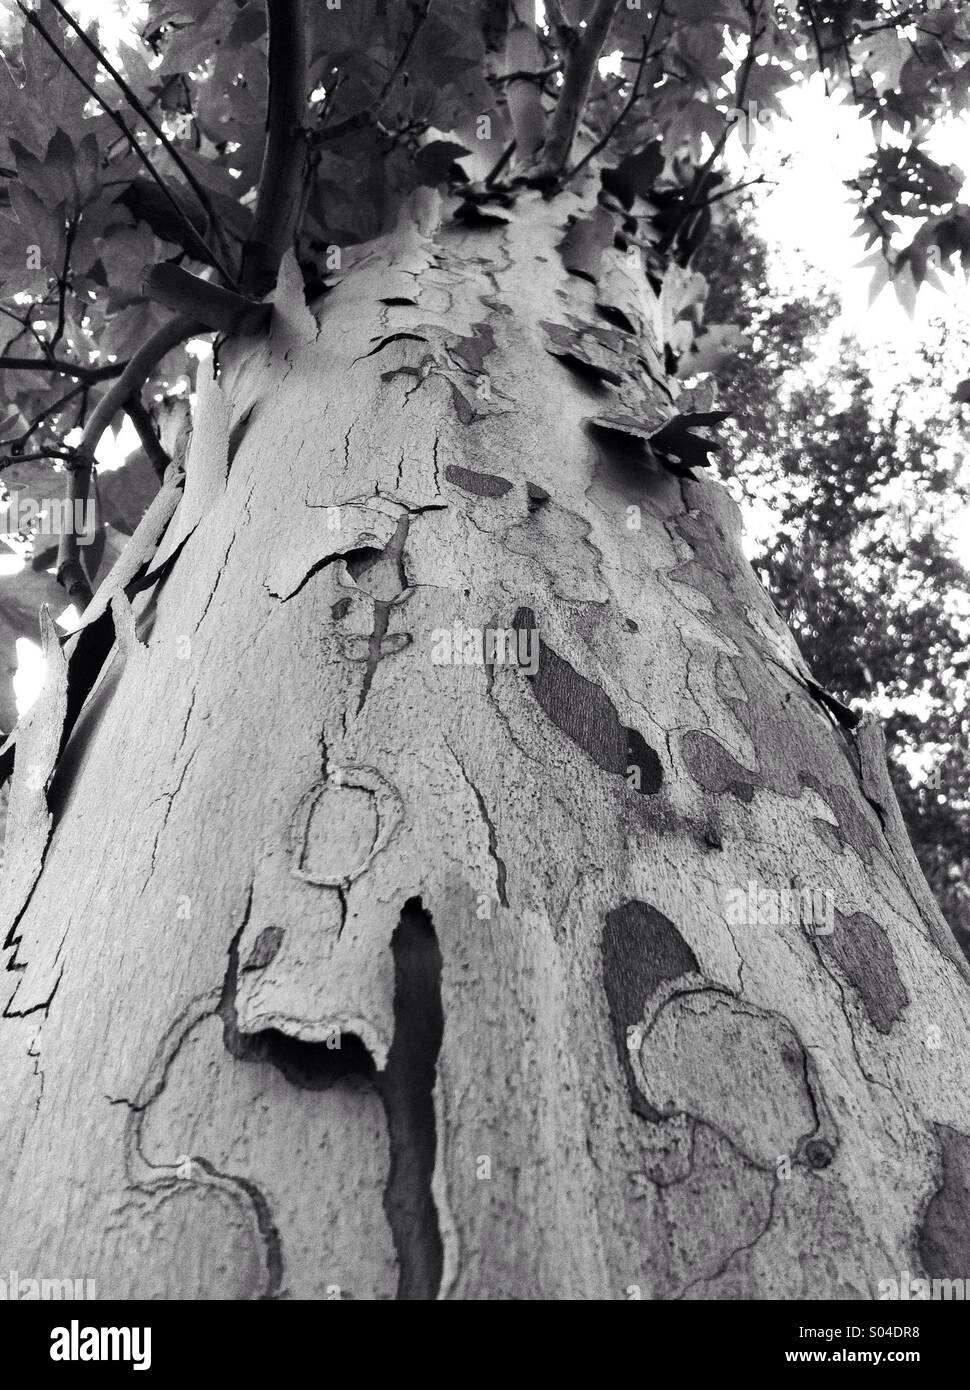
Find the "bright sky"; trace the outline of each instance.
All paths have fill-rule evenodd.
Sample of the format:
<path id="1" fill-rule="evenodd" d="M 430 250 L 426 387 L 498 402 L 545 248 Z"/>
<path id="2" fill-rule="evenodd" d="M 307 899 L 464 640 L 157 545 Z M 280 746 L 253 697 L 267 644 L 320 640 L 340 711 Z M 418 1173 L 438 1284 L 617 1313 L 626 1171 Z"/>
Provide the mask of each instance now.
<path id="1" fill-rule="evenodd" d="M 873 146 L 870 126 L 852 106 L 826 96 L 821 78 L 814 78 L 787 93 L 783 100 L 788 119 L 775 118 L 756 128 L 756 137 L 747 155 L 738 138 L 731 141 L 727 150 L 738 181 L 763 173 L 774 183 L 759 197 L 761 230 L 767 241 L 776 245 L 775 273 L 796 283 L 806 261 L 823 271 L 843 301 L 842 330 L 853 332 L 864 346 L 882 345 L 889 339 L 903 351 L 930 319 L 969 314 L 970 300 L 964 278 L 944 276 L 945 295 L 926 285 L 917 297 L 915 317 L 911 320 L 892 290 L 884 290 L 869 309 L 869 293 L 873 269 L 858 266 L 871 253 L 858 235 L 851 194 L 844 181 L 858 174 Z M 970 167 L 970 121 L 965 117 L 937 128 L 929 142 L 930 155 L 941 163 Z"/>

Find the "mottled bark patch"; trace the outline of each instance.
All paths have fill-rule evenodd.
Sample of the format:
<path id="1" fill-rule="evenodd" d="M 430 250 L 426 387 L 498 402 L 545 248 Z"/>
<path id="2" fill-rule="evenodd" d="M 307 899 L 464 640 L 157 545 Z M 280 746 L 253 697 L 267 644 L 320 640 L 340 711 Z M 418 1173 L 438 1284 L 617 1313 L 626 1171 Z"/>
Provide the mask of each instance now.
<path id="1" fill-rule="evenodd" d="M 924 1269 L 930 1277 L 943 1279 L 966 1278 L 970 1269 L 970 1138 L 949 1126 L 937 1125 L 933 1127 L 940 1141 L 942 1170 L 940 1186 L 930 1199 L 917 1234 L 917 1246 Z"/>
<path id="2" fill-rule="evenodd" d="M 816 937 L 823 959 L 834 961 L 859 994 L 868 1017 L 877 1031 L 887 1034 L 909 1003 L 909 996 L 900 978 L 886 932 L 870 917 L 863 913 L 856 913 L 846 916 L 835 910 L 835 929 L 831 936 Z"/>
<path id="3" fill-rule="evenodd" d="M 484 371 L 486 358 L 496 347 L 494 333 L 489 323 L 479 322 L 472 325 L 474 335 L 461 337 L 449 341 L 448 350 L 451 356 L 457 358 L 469 372 L 478 375 Z"/>
<path id="4" fill-rule="evenodd" d="M 265 968 L 278 954 L 284 935 L 283 929 L 274 924 L 263 929 L 259 934 L 247 959 L 240 967 L 241 972 L 255 971 Z"/>
<path id="5" fill-rule="evenodd" d="M 510 481 L 499 475 L 481 472 L 454 465 L 448 465 L 445 470 L 445 477 L 455 485 L 478 496 L 495 498 L 503 496 L 512 489 L 513 485 Z"/>
<path id="6" fill-rule="evenodd" d="M 540 639 L 538 670 L 529 677 L 536 699 L 550 720 L 585 752 L 602 770 L 628 778 L 631 788 L 645 795 L 656 794 L 661 788 L 663 776 L 659 758 L 636 730 L 622 725 L 615 707 L 601 688 L 574 670 L 572 666 Z M 517 611 L 512 624 L 518 631 L 536 630 L 536 619 L 532 610 L 522 608 Z"/>
<path id="7" fill-rule="evenodd" d="M 818 1170 L 831 1163 L 835 1136 L 822 1106 L 814 1071 L 790 1022 L 779 1014 L 754 1006 L 719 986 L 695 987 L 671 991 L 645 1029 L 638 1054 L 640 1086 L 647 1102 L 664 1119 L 684 1113 L 725 1136 L 735 1148 L 759 1168 L 772 1172 L 783 1155 Z M 734 1094 L 734 1101 L 727 1106 L 724 1099 Z"/>
<path id="8" fill-rule="evenodd" d="M 695 781 L 706 790 L 716 794 L 728 792 L 747 804 L 752 801 L 755 789 L 760 783 L 759 775 L 746 769 L 734 759 L 718 740 L 700 731 L 687 731 L 681 742 L 681 749 L 685 765 Z"/>
<path id="9" fill-rule="evenodd" d="M 699 970 L 699 965 L 691 949 L 672 922 L 652 906 L 638 900 L 632 900 L 607 913 L 601 940 L 603 982 L 610 1014 L 612 1029 L 622 1069 L 627 1079 L 633 1110 L 644 1118 L 655 1121 L 660 1118 L 659 1112 L 650 1105 L 639 1089 L 631 1063 L 628 1032 L 642 1021 L 646 1003 L 661 983 Z"/>
<path id="10" fill-rule="evenodd" d="M 589 217 L 579 218 L 571 217 L 564 237 L 557 247 L 567 272 L 595 283 L 599 277 L 600 265 L 604 251 L 613 244 L 615 229 L 614 219 L 605 208 L 597 207 Z"/>
<path id="11" fill-rule="evenodd" d="M 837 784 L 827 784 L 811 773 L 803 771 L 799 774 L 801 783 L 815 791 L 831 808 L 837 819 L 837 834 L 841 845 L 849 844 L 866 863 L 871 863 L 872 852 L 880 846 L 880 837 L 862 809 L 857 798 L 844 786 Z"/>
<path id="12" fill-rule="evenodd" d="M 527 487 L 528 509 L 530 513 L 536 512 L 543 504 L 549 500 L 550 494 L 545 489 L 538 485 L 531 482 L 527 482 Z"/>

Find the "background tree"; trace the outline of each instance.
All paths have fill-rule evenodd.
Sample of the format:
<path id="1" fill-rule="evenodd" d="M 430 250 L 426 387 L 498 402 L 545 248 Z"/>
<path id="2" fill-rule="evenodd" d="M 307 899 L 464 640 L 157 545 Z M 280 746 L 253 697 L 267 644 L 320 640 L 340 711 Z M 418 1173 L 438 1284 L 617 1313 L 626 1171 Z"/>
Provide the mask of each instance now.
<path id="1" fill-rule="evenodd" d="M 0 906 L 8 980 L 0 1025 L 0 1228 L 17 1269 L 80 1268 L 105 1297 L 867 1297 L 903 1269 L 946 1278 L 965 1269 L 970 1119 L 970 971 L 919 872 L 886 771 L 882 730 L 818 683 L 743 556 L 737 507 L 705 473 L 722 419 L 709 386 L 682 384 L 732 349 L 734 332 L 702 316 L 707 285 L 693 263 L 728 188 L 718 162 L 732 128 L 819 67 L 886 135 L 857 186 L 876 266 L 903 294 L 970 257 L 959 178 L 926 154 L 928 126 L 963 106 L 969 35 L 957 9 L 845 3 L 770 6 L 760 0 L 550 3 L 539 25 L 530 0 L 317 4 L 153 0 L 140 38 L 122 43 L 80 28 L 60 0 L 44 0 L 8 43 L 2 97 L 5 446 L 16 485 L 36 503 L 54 474 L 67 493 L 54 576 L 83 621 L 66 636 L 42 609 L 45 688 L 0 755 L 11 789 Z M 118 414 L 127 413 L 161 482 L 124 545 L 101 522 L 82 534 L 74 510 L 95 494 L 94 450 Z M 177 420 L 189 388 L 188 343 L 212 345 L 195 374 L 190 438 L 164 446 L 156 406 Z"/>

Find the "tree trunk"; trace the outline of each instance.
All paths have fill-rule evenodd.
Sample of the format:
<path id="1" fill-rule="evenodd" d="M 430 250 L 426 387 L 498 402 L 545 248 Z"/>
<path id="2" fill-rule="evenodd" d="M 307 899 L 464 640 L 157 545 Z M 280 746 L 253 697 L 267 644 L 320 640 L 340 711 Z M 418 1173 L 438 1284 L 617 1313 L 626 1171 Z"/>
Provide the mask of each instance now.
<path id="1" fill-rule="evenodd" d="M 22 1277 L 92 1277 L 100 1298 L 869 1298 L 899 1272 L 962 1275 L 970 1259 L 970 1022 L 966 966 L 933 904 L 903 833 L 873 726 L 853 736 L 832 719 L 739 547 L 740 515 L 721 486 L 658 466 L 635 435 L 587 423 L 617 413 L 636 375 L 650 430 L 672 413 L 651 291 L 626 279 L 619 251 L 598 286 L 566 271 L 557 248 L 578 194 L 522 196 L 510 221 L 441 222 L 418 203 L 393 235 L 354 252 L 313 314 L 292 261 L 285 263 L 269 337 L 222 344 L 216 380 L 204 367 L 183 499 L 159 549 L 166 576 L 132 601 L 112 599 L 115 647 L 45 790 L 45 758 L 67 698 L 57 662 L 21 747 L 12 798 L 28 831 L 4 881 L 9 973 L 0 1030 L 2 1257 Z"/>

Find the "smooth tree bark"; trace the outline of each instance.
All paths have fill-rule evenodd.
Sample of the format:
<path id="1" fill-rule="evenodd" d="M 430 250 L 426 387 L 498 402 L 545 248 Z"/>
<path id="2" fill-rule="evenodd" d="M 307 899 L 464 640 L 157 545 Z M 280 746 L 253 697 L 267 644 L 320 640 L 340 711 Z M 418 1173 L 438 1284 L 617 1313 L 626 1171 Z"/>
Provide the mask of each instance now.
<path id="1" fill-rule="evenodd" d="M 741 551 L 739 511 L 718 483 L 672 471 L 616 425 L 616 398 L 636 377 L 642 421 L 671 415 L 656 297 L 620 251 L 607 251 L 599 283 L 567 272 L 559 248 L 570 216 L 589 208 L 593 174 L 551 200 L 526 191 L 511 212 L 455 220 L 455 205 L 418 196 L 391 235 L 348 253 L 326 296 L 308 308 L 293 257 L 285 259 L 269 329 L 225 340 L 202 377 L 182 496 L 170 482 L 86 616 L 112 652 L 63 749 L 59 738 L 85 633 L 63 657 L 52 641 L 46 690 L 20 733 L 11 808 L 23 830 L 2 884 L 8 963 L 1 1027 L 0 1253 L 22 1277 L 93 1277 L 100 1298 L 876 1298 L 881 1280 L 970 1273 L 970 1004 L 966 967 L 920 876 L 888 783 L 877 726 L 851 731 L 832 717 Z"/>

